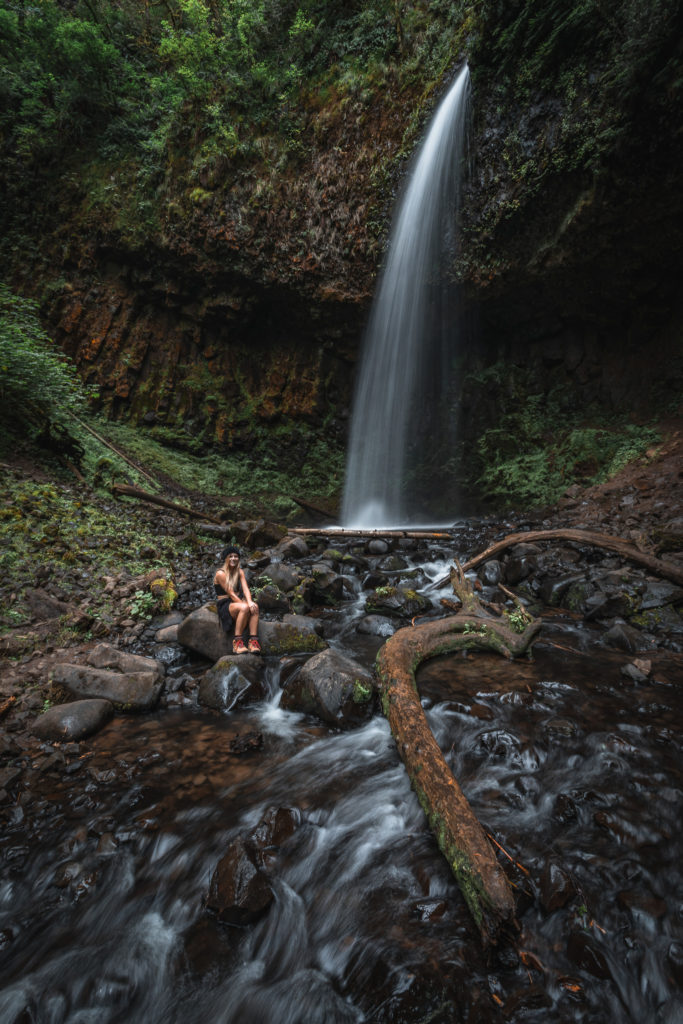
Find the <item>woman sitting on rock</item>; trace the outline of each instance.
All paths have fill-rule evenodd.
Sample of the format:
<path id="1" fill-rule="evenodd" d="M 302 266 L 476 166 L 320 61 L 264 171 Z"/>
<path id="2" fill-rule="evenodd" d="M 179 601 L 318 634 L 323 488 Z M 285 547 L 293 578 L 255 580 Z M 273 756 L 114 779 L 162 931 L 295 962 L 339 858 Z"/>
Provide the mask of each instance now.
<path id="1" fill-rule="evenodd" d="M 252 599 L 243 569 L 240 566 L 240 553 L 236 547 L 226 547 L 221 556 L 224 560 L 223 567 L 216 572 L 214 579 L 214 585 L 217 601 L 218 616 L 224 630 L 229 633 L 234 621 L 233 654 L 250 653 L 260 653 L 261 649 L 258 639 L 259 607 Z M 249 630 L 248 643 L 244 643 L 244 630 L 248 623 Z"/>

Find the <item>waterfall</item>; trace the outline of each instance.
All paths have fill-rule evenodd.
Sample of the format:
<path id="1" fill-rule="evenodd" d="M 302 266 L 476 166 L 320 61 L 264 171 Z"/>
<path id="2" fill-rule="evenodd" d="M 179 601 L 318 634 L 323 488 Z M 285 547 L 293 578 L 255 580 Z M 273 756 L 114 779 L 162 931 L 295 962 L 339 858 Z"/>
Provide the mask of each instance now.
<path id="1" fill-rule="evenodd" d="M 444 440 L 437 424 L 449 378 L 455 343 L 453 289 L 443 276 L 455 253 L 455 223 L 462 163 L 464 159 L 470 72 L 465 64 L 438 108 L 416 158 L 394 220 L 385 264 L 371 311 L 359 368 L 353 410 L 342 515 L 343 525 L 355 528 L 376 528 L 400 525 L 417 509 L 422 517 L 429 516 L 429 496 L 420 489 L 420 461 L 428 459 L 434 442 Z M 418 500 L 411 503 L 404 499 L 406 480 L 412 474 Z"/>

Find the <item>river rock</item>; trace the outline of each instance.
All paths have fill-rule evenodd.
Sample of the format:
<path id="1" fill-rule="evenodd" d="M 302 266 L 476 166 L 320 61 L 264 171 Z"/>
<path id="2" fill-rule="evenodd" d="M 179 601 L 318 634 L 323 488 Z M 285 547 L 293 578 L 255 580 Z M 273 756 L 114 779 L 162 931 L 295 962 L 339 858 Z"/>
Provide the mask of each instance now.
<path id="1" fill-rule="evenodd" d="M 628 653 L 632 653 L 653 646 L 653 642 L 647 640 L 641 632 L 634 627 L 629 625 L 622 620 L 616 620 L 604 636 L 604 639 L 608 644 Z"/>
<path id="2" fill-rule="evenodd" d="M 404 557 L 396 553 L 389 554 L 378 563 L 378 569 L 384 572 L 399 572 L 402 570 L 407 569 L 409 564 Z"/>
<path id="3" fill-rule="evenodd" d="M 557 863 L 550 861 L 545 866 L 540 879 L 540 898 L 543 906 L 547 912 L 551 912 L 566 905 L 569 900 L 573 895 L 575 890 L 569 877 Z"/>
<path id="4" fill-rule="evenodd" d="M 177 642 L 178 636 L 179 624 L 174 624 L 162 628 L 157 631 L 155 635 L 155 640 L 160 643 L 173 643 Z"/>
<path id="5" fill-rule="evenodd" d="M 581 582 L 583 578 L 576 574 L 548 578 L 543 583 L 540 590 L 540 597 L 546 604 L 555 607 L 560 606 L 565 595 L 571 586 Z"/>
<path id="6" fill-rule="evenodd" d="M 112 702 L 118 709 L 141 711 L 151 709 L 157 702 L 164 682 L 157 671 L 123 672 L 65 663 L 55 665 L 53 672 L 53 681 L 61 685 L 77 698 L 100 698 Z"/>
<path id="7" fill-rule="evenodd" d="M 184 619 L 178 628 L 178 642 L 215 663 L 222 657 L 232 653 L 232 633 L 229 637 L 222 628 L 215 610 L 215 604 L 210 604 L 197 609 Z"/>
<path id="8" fill-rule="evenodd" d="M 397 628 L 394 622 L 389 618 L 377 615 L 367 615 L 360 620 L 356 627 L 356 632 L 366 635 L 370 635 L 384 637 L 389 637 L 393 635 Z"/>
<path id="9" fill-rule="evenodd" d="M 578 967 L 586 971 L 595 977 L 601 979 L 609 979 L 611 975 L 607 959 L 598 942 L 592 934 L 582 931 L 573 931 L 569 938 L 567 951 L 569 959 Z"/>
<path id="10" fill-rule="evenodd" d="M 219 710 L 230 710 L 237 705 L 241 705 L 262 700 L 266 693 L 262 682 L 263 662 L 259 655 L 231 655 L 223 657 L 210 669 L 205 673 L 200 682 L 198 694 L 199 704 Z"/>
<path id="11" fill-rule="evenodd" d="M 413 590 L 397 587 L 388 586 L 379 588 L 370 593 L 365 603 L 365 609 L 368 613 L 400 617 L 411 618 L 424 612 L 432 607 L 431 601 L 427 598 Z"/>
<path id="12" fill-rule="evenodd" d="M 269 565 L 267 574 L 279 590 L 285 593 L 292 591 L 299 583 L 302 577 L 300 572 L 282 562 L 276 562 Z"/>
<path id="13" fill-rule="evenodd" d="M 389 585 L 389 577 L 378 571 L 372 571 L 363 578 L 362 587 L 365 590 L 372 590 Z"/>
<path id="14" fill-rule="evenodd" d="M 77 741 L 98 731 L 113 715 L 114 709 L 110 700 L 100 699 L 87 699 L 54 706 L 36 718 L 32 727 L 33 734 L 46 741 Z"/>
<path id="15" fill-rule="evenodd" d="M 296 535 L 288 535 L 278 543 L 273 552 L 276 558 L 293 560 L 297 560 L 309 556 L 309 550 L 308 545 L 303 537 Z"/>
<path id="16" fill-rule="evenodd" d="M 390 545 L 387 541 L 377 538 L 373 538 L 367 542 L 366 549 L 367 552 L 372 555 L 383 555 L 388 553 L 390 549 Z"/>
<path id="17" fill-rule="evenodd" d="M 330 649 L 314 656 L 303 666 L 301 670 L 284 689 L 281 704 L 283 708 L 314 714 L 326 723 L 343 728 L 349 728 L 361 723 L 372 713 L 374 692 L 372 677 L 362 666 L 334 650 Z"/>
<path id="18" fill-rule="evenodd" d="M 113 645 L 105 643 L 99 643 L 91 650 L 86 658 L 87 664 L 95 668 L 107 669 L 112 668 L 126 673 L 137 672 L 155 672 L 162 678 L 165 674 L 165 666 L 155 659 L 129 653 L 121 650 Z"/>
<path id="19" fill-rule="evenodd" d="M 500 561 L 493 559 L 489 559 L 481 566 L 478 572 L 478 576 L 483 583 L 490 586 L 495 586 L 501 581 L 503 573 Z"/>
<path id="20" fill-rule="evenodd" d="M 260 864 L 258 853 L 252 844 L 239 836 L 230 845 L 225 855 L 219 862 L 211 879 L 206 905 L 209 910 L 216 914 L 219 920 L 230 924 L 243 925 L 254 921 L 266 911 L 273 899 L 273 892 L 267 877 Z"/>
<path id="21" fill-rule="evenodd" d="M 254 830 L 250 834 L 249 839 L 261 853 L 269 848 L 278 847 L 295 832 L 301 821 L 301 814 L 298 809 L 289 807 L 274 807 L 269 809 Z"/>
<path id="22" fill-rule="evenodd" d="M 683 602 L 683 588 L 666 581 L 648 581 L 646 589 L 641 598 L 640 605 L 640 610 L 644 611 L 659 607 L 666 605 L 677 605 Z"/>
<path id="23" fill-rule="evenodd" d="M 317 633 L 315 627 L 315 621 L 302 616 L 286 616 L 282 622 L 274 622 L 262 621 L 259 626 L 259 634 L 263 655 L 282 655 L 319 652 L 327 648 L 327 644 Z"/>
<path id="24" fill-rule="evenodd" d="M 344 595 L 344 581 L 342 576 L 338 574 L 324 562 L 318 562 L 313 565 L 311 571 L 315 593 L 323 604 L 334 606 L 342 600 Z"/>
<path id="25" fill-rule="evenodd" d="M 285 594 L 280 591 L 277 586 L 268 584 L 257 591 L 252 595 L 257 602 L 262 613 L 276 615 L 285 613 L 290 611 L 290 603 Z"/>

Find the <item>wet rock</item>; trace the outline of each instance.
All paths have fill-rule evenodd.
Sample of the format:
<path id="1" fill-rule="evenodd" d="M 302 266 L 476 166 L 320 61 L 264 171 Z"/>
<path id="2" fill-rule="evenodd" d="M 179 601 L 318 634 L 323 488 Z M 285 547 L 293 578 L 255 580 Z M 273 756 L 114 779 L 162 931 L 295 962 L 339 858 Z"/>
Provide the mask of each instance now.
<path id="1" fill-rule="evenodd" d="M 631 624 L 648 632 L 659 634 L 670 632 L 676 634 L 683 633 L 683 618 L 672 606 L 664 606 L 638 612 L 636 615 L 630 617 Z"/>
<path id="2" fill-rule="evenodd" d="M 655 920 L 662 918 L 665 914 L 667 909 L 666 902 L 650 893 L 639 890 L 622 890 L 617 895 L 617 900 L 620 905 L 635 915 L 643 914 Z"/>
<path id="3" fill-rule="evenodd" d="M 298 585 L 301 580 L 301 573 L 284 563 L 270 563 L 267 574 L 276 586 L 284 593 L 288 593 Z"/>
<path id="4" fill-rule="evenodd" d="M 239 755 L 262 749 L 263 745 L 263 737 L 262 733 L 253 730 L 242 734 L 238 733 L 229 743 L 229 749 L 231 754 Z"/>
<path id="5" fill-rule="evenodd" d="M 110 644 L 100 643 L 91 650 L 86 659 L 87 664 L 95 668 L 104 669 L 113 668 L 125 673 L 146 672 L 156 673 L 161 679 L 165 674 L 165 666 L 154 658 L 150 658 L 125 652 Z"/>
<path id="6" fill-rule="evenodd" d="M 335 572 L 323 562 L 318 562 L 312 566 L 311 573 L 316 597 L 324 604 L 334 606 L 342 600 L 344 595 L 344 582 L 343 577 Z"/>
<path id="7" fill-rule="evenodd" d="M 674 940 L 669 946 L 666 959 L 668 967 L 676 981 L 679 987 L 683 988 L 683 944 Z"/>
<path id="8" fill-rule="evenodd" d="M 237 705 L 241 705 L 262 700 L 265 696 L 265 690 L 262 681 L 263 663 L 259 655 L 231 655 L 223 657 L 210 669 L 205 673 L 200 682 L 198 694 L 198 703 L 218 710 L 230 710 Z"/>
<path id="9" fill-rule="evenodd" d="M 308 556 L 310 552 L 306 541 L 303 537 L 296 535 L 288 535 L 278 543 L 273 552 L 276 557 L 281 559 L 298 560 Z"/>
<path id="10" fill-rule="evenodd" d="M 389 583 L 389 578 L 381 572 L 376 571 L 372 571 L 366 575 L 362 581 L 362 588 L 365 590 L 374 590 L 381 587 L 387 586 Z"/>
<path id="11" fill-rule="evenodd" d="M 290 611 L 290 603 L 287 597 L 274 585 L 267 585 L 259 589 L 255 589 L 252 595 L 257 602 L 262 613 L 277 615 L 285 613 Z"/>
<path id="12" fill-rule="evenodd" d="M 123 710 L 147 710 L 154 706 L 158 700 L 163 684 L 158 672 L 148 671 L 120 673 L 112 670 L 63 663 L 55 666 L 52 679 L 78 698 L 100 698 L 112 702 L 116 708 Z"/>
<path id="13" fill-rule="evenodd" d="M 224 656 L 232 653 L 232 635 L 228 636 L 222 628 L 214 605 L 209 604 L 197 609 L 184 619 L 178 629 L 178 642 L 205 657 L 214 663 Z"/>
<path id="14" fill-rule="evenodd" d="M 368 613 L 401 617 L 408 619 L 423 613 L 432 607 L 432 602 L 427 598 L 413 590 L 400 587 L 387 586 L 378 588 L 369 594 L 365 604 L 365 609 Z"/>
<path id="15" fill-rule="evenodd" d="M 52 707 L 37 718 L 33 724 L 32 732 L 44 741 L 76 741 L 93 734 L 112 718 L 114 710 L 111 701 L 103 699 L 86 699 Z"/>
<path id="16" fill-rule="evenodd" d="M 368 554 L 375 555 L 383 555 L 388 553 L 390 549 L 388 542 L 378 538 L 372 538 L 366 545 L 366 550 Z"/>
<path id="17" fill-rule="evenodd" d="M 83 871 L 83 865 L 79 862 L 73 860 L 61 865 L 55 870 L 52 881 L 52 884 L 59 888 L 67 888 L 77 881 Z"/>
<path id="18" fill-rule="evenodd" d="M 380 561 L 377 567 L 380 571 L 394 573 L 409 568 L 409 563 L 401 555 L 394 553 L 388 555 Z"/>
<path id="19" fill-rule="evenodd" d="M 605 641 L 612 646 L 628 653 L 634 653 L 647 647 L 651 646 L 641 632 L 634 627 L 622 621 L 616 621 L 604 635 Z"/>
<path id="20" fill-rule="evenodd" d="M 494 586 L 500 582 L 503 576 L 503 572 L 501 562 L 495 559 L 489 559 L 479 569 L 478 574 L 479 578 L 485 585 Z"/>
<path id="21" fill-rule="evenodd" d="M 158 648 L 155 652 L 155 661 L 166 669 L 179 665 L 186 661 L 187 657 L 186 653 L 179 644 L 168 644 Z"/>
<path id="22" fill-rule="evenodd" d="M 648 673 L 644 672 L 642 668 L 634 662 L 621 667 L 620 672 L 625 678 L 635 684 L 642 684 L 648 681 Z"/>
<path id="23" fill-rule="evenodd" d="M 505 564 L 504 569 L 505 579 L 508 584 L 515 585 L 526 579 L 536 571 L 537 565 L 536 557 L 533 555 L 512 556 Z"/>
<path id="24" fill-rule="evenodd" d="M 173 643 L 177 641 L 178 637 L 179 624 L 174 624 L 158 630 L 155 635 L 155 640 L 160 643 Z"/>
<path id="25" fill-rule="evenodd" d="M 582 931 L 572 931 L 568 941 L 567 953 L 570 960 L 574 965 L 586 971 L 595 977 L 601 979 L 609 979 L 611 974 L 606 956 L 595 937 L 590 933 Z"/>
<path id="26" fill-rule="evenodd" d="M 566 905 L 574 893 L 574 888 L 569 877 L 558 864 L 550 860 L 545 866 L 540 879 L 540 896 L 543 907 L 549 913 Z"/>
<path id="27" fill-rule="evenodd" d="M 264 655 L 283 655 L 299 653 L 313 653 L 321 651 L 327 648 L 327 644 L 317 633 L 315 627 L 315 621 L 302 616 L 296 616 L 296 624 L 290 621 L 276 622 L 270 622 L 262 621 L 259 626 L 259 635 Z"/>
<path id="28" fill-rule="evenodd" d="M 267 910 L 273 899 L 273 892 L 267 877 L 259 863 L 258 854 L 252 844 L 238 837 L 230 845 L 225 855 L 219 862 L 211 879 L 206 905 L 211 912 L 215 913 L 219 920 L 229 924 L 244 925 L 257 919 Z"/>
<path id="29" fill-rule="evenodd" d="M 297 809 L 289 807 L 278 807 L 269 809 L 250 835 L 250 839 L 258 850 L 262 853 L 266 848 L 278 847 L 295 832 L 301 821 L 301 814 Z"/>
<path id="30" fill-rule="evenodd" d="M 575 802 L 568 794 L 560 793 L 555 800 L 553 810 L 553 816 L 555 820 L 564 823 L 577 819 L 577 807 Z"/>
<path id="31" fill-rule="evenodd" d="M 567 737 L 571 737 L 578 734 L 579 730 L 575 723 L 568 719 L 559 717 L 550 719 L 546 724 L 547 731 L 553 736 L 557 737 L 562 736 Z"/>
<path id="32" fill-rule="evenodd" d="M 505 1019 L 509 1019 L 520 1013 L 526 1016 L 527 1012 L 548 1008 L 552 1005 L 552 1000 L 546 990 L 537 984 L 532 984 L 514 991 L 505 1001 L 503 1012 Z"/>
<path id="33" fill-rule="evenodd" d="M 391 619 L 377 615 L 367 615 L 359 621 L 356 627 L 356 632 L 366 635 L 370 635 L 384 637 L 389 637 L 393 635 L 397 628 L 395 624 Z"/>
<path id="34" fill-rule="evenodd" d="M 671 583 L 664 581 L 648 581 L 640 602 L 640 610 L 643 611 L 671 604 L 676 605 L 683 602 L 683 588 Z"/>
<path id="35" fill-rule="evenodd" d="M 343 728 L 350 728 L 366 720 L 372 712 L 374 704 L 374 690 L 372 677 L 362 666 L 334 650 L 327 650 L 311 658 L 292 681 L 286 684 L 280 705 L 285 709 L 296 710 L 315 715 L 325 722 Z"/>

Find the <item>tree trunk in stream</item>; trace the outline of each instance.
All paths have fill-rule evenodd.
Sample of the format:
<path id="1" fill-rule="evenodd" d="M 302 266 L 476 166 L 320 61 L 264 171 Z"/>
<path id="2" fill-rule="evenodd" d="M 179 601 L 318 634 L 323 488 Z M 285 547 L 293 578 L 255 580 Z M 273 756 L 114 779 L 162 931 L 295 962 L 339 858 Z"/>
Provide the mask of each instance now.
<path id="1" fill-rule="evenodd" d="M 493 650 L 511 659 L 525 653 L 541 628 L 541 621 L 528 618 L 521 633 L 515 632 L 506 616 L 497 617 L 482 606 L 459 567 L 450 573 L 454 589 L 463 607 L 455 616 L 399 630 L 379 651 L 376 664 L 382 707 L 418 798 L 441 850 L 448 862 L 480 931 L 484 947 L 496 943 L 504 931 L 514 928 L 514 901 L 509 883 L 478 820 L 449 768 L 425 718 L 416 685 L 415 672 L 420 663 L 435 656 L 463 649 Z"/>

